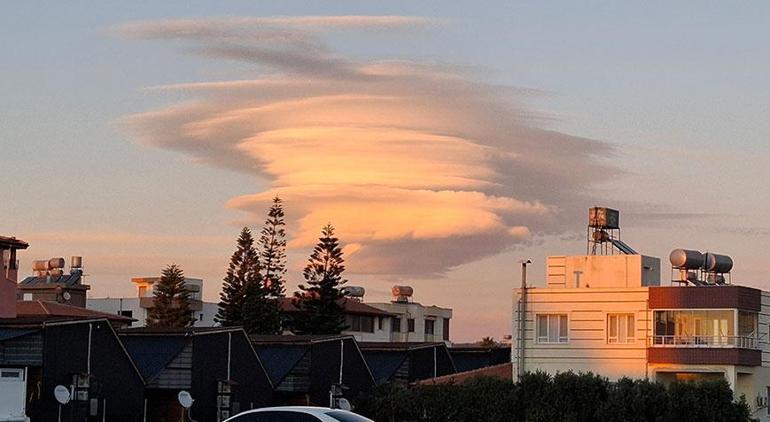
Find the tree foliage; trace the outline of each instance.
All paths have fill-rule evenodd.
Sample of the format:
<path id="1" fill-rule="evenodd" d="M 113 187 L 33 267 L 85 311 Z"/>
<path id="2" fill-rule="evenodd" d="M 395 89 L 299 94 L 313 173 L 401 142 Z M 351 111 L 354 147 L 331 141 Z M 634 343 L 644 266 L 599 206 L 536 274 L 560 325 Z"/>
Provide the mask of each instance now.
<path id="1" fill-rule="evenodd" d="M 152 327 L 184 327 L 192 325 L 193 321 L 190 308 L 190 299 L 189 292 L 185 286 L 185 281 L 183 272 L 181 268 L 175 264 L 171 264 L 162 270 L 162 274 L 154 290 L 153 307 L 149 310 L 149 314 L 147 320 L 147 326 Z"/>
<path id="2" fill-rule="evenodd" d="M 414 421 L 443 422 L 500 421 L 525 421 L 529 422 L 552 421 L 617 421 L 650 422 L 677 421 L 689 422 L 714 421 L 747 422 L 751 420 L 749 408 L 744 398 L 735 399 L 728 383 L 724 380 L 674 383 L 667 388 L 662 384 L 645 380 L 622 379 L 611 383 L 605 378 L 589 373 L 576 374 L 568 372 L 553 376 L 540 372 L 526 374 L 516 383 L 507 380 L 478 377 L 461 384 L 426 385 L 410 388 L 402 385 L 388 384 L 378 387 L 373 394 L 360 396 L 356 402 L 356 411 L 379 422 Z"/>
<path id="3" fill-rule="evenodd" d="M 215 317 L 215 321 L 223 326 L 238 326 L 243 325 L 243 312 L 247 291 L 249 287 L 259 282 L 259 262 L 252 235 L 248 228 L 244 226 L 237 241 L 237 249 L 233 254 L 225 277 L 220 298 L 218 311 Z"/>
<path id="4" fill-rule="evenodd" d="M 318 243 L 315 247 L 303 272 L 306 283 L 299 286 L 301 292 L 296 292 L 293 301 L 298 310 L 292 322 L 292 330 L 297 334 L 338 334 L 346 328 L 344 315 L 340 300 L 345 296 L 341 288 L 347 281 L 341 277 L 345 269 L 342 249 L 339 244 L 339 239 L 334 236 L 334 227 L 328 223 L 322 230 Z"/>
<path id="5" fill-rule="evenodd" d="M 284 214 L 282 200 L 278 197 L 274 197 L 273 203 L 268 212 L 268 216 L 262 229 L 259 243 L 262 278 L 269 296 L 274 298 L 283 297 L 285 292 L 286 254 L 286 236 Z"/>

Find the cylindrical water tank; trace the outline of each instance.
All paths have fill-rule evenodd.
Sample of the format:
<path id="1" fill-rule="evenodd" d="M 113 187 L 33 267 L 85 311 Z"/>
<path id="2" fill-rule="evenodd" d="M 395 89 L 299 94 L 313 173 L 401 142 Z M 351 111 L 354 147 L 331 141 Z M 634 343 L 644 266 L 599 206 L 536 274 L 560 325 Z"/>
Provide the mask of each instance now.
<path id="1" fill-rule="evenodd" d="M 675 249 L 670 254 L 670 261 L 673 267 L 684 269 L 701 269 L 704 265 L 704 255 L 700 252 L 695 250 Z"/>
<path id="2" fill-rule="evenodd" d="M 343 288 L 343 290 L 348 296 L 353 297 L 363 297 L 365 293 L 365 291 L 364 287 L 356 286 L 347 286 Z"/>
<path id="3" fill-rule="evenodd" d="M 47 271 L 49 268 L 49 261 L 47 260 L 37 260 L 33 261 L 32 266 L 33 271 Z"/>
<path id="4" fill-rule="evenodd" d="M 704 256 L 704 268 L 707 272 L 720 273 L 729 273 L 733 266 L 733 260 L 729 256 L 711 253 L 705 253 Z"/>
<path id="5" fill-rule="evenodd" d="M 65 264 L 65 260 L 61 257 L 56 257 L 58 258 L 51 258 L 49 261 L 49 266 L 51 269 L 60 268 L 64 268 Z"/>
<path id="6" fill-rule="evenodd" d="M 396 285 L 392 287 L 392 295 L 395 297 L 411 297 L 413 294 L 413 288 L 409 286 L 404 286 Z"/>
<path id="7" fill-rule="evenodd" d="M 72 256 L 71 259 L 71 265 L 70 263 L 71 268 L 82 268 L 82 256 Z"/>

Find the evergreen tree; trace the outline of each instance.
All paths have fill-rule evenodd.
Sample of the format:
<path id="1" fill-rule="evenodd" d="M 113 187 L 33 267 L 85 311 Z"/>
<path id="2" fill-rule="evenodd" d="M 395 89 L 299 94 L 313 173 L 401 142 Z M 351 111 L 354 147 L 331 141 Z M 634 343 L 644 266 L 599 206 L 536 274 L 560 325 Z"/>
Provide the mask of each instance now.
<path id="1" fill-rule="evenodd" d="M 224 281 L 220 297 L 219 308 L 214 320 L 223 326 L 236 326 L 243 325 L 243 309 L 247 290 L 253 284 L 259 282 L 259 268 L 258 255 L 254 247 L 254 241 L 249 229 L 244 226 L 237 241 L 237 249 L 232 256 Z"/>
<path id="2" fill-rule="evenodd" d="M 269 210 L 268 215 L 259 240 L 262 275 L 263 282 L 267 290 L 267 294 L 271 297 L 276 298 L 284 296 L 284 278 L 286 271 L 286 249 L 284 212 L 282 206 L 282 200 L 278 197 L 274 197 L 272 205 Z"/>
<path id="3" fill-rule="evenodd" d="M 244 331 L 250 334 L 280 334 L 282 330 L 283 320 L 279 303 L 275 298 L 269 297 L 269 291 L 263 282 L 255 282 L 247 286 L 242 313 Z"/>
<path id="4" fill-rule="evenodd" d="M 340 287 L 348 281 L 341 277 L 345 268 L 343 264 L 342 251 L 338 240 L 334 235 L 334 228 L 328 223 L 323 229 L 318 243 L 315 247 L 303 272 L 307 285 L 299 285 L 301 292 L 295 293 L 294 303 L 299 309 L 293 321 L 293 331 L 297 334 L 338 334 L 346 328 L 344 315 L 340 300 L 345 296 Z"/>
<path id="5" fill-rule="evenodd" d="M 147 322 L 147 327 L 184 327 L 192 325 L 193 320 L 190 308 L 190 299 L 189 292 L 185 286 L 184 275 L 182 269 L 175 264 L 171 264 L 164 269 L 160 279 L 154 291 L 153 306 L 149 311 Z"/>

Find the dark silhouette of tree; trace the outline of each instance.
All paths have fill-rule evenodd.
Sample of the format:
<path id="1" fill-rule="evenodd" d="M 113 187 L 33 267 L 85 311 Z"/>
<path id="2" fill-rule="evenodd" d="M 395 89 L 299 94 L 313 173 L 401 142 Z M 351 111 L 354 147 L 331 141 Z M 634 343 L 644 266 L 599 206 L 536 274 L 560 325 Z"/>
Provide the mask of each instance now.
<path id="1" fill-rule="evenodd" d="M 478 343 L 480 347 L 492 348 L 496 347 L 500 344 L 493 338 L 495 337 L 483 337 Z"/>
<path id="2" fill-rule="evenodd" d="M 346 297 L 340 287 L 348 281 L 341 277 L 345 269 L 343 255 L 338 238 L 334 237 L 334 228 L 328 223 L 322 230 L 318 243 L 315 247 L 303 272 L 306 285 L 299 285 L 301 292 L 296 292 L 293 301 L 298 310 L 293 320 L 292 330 L 297 334 L 338 334 L 346 328 L 343 310 L 339 300 Z"/>
<path id="3" fill-rule="evenodd" d="M 183 271 L 180 267 L 175 264 L 171 264 L 162 271 L 161 277 L 154 290 L 153 306 L 149 311 L 147 322 L 147 327 L 183 327 L 190 326 L 193 320 L 190 308 L 190 299 L 189 292 L 186 288 Z"/>
<path id="4" fill-rule="evenodd" d="M 255 283 L 259 283 L 259 265 L 258 254 L 254 247 L 254 241 L 249 229 L 244 226 L 237 241 L 237 249 L 232 256 L 224 281 L 220 297 L 219 308 L 214 320 L 223 326 L 238 326 L 243 325 L 243 310 L 248 288 Z"/>
<path id="5" fill-rule="evenodd" d="M 246 288 L 246 291 L 242 314 L 244 330 L 250 334 L 279 334 L 282 332 L 283 320 L 280 307 L 280 303 L 275 298 L 269 297 L 269 291 L 263 283 L 258 282 L 252 283 Z"/>
<path id="6" fill-rule="evenodd" d="M 284 296 L 284 278 L 286 271 L 286 239 L 284 213 L 282 205 L 282 200 L 278 197 L 274 197 L 273 203 L 268 212 L 268 216 L 262 229 L 259 241 L 261 271 L 263 282 L 269 296 L 275 298 Z"/>

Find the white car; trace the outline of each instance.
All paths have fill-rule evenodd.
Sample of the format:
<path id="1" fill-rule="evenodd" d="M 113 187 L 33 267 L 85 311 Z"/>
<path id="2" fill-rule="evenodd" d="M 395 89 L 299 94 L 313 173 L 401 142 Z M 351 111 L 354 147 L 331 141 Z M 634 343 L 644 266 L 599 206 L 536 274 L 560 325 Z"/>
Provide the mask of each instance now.
<path id="1" fill-rule="evenodd" d="M 345 410 L 317 407 L 285 406 L 287 407 L 273 407 L 250 410 L 241 413 L 226 420 L 225 422 L 373 422 L 372 420 Z"/>

